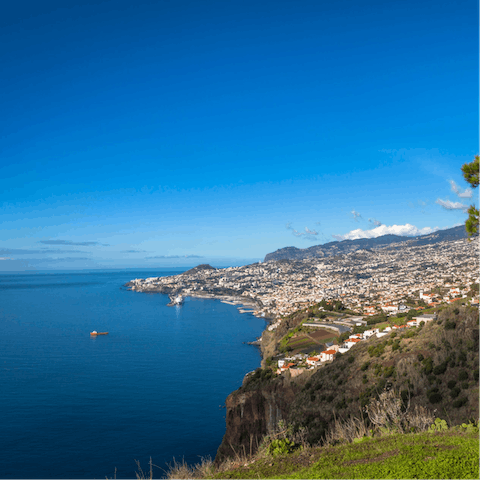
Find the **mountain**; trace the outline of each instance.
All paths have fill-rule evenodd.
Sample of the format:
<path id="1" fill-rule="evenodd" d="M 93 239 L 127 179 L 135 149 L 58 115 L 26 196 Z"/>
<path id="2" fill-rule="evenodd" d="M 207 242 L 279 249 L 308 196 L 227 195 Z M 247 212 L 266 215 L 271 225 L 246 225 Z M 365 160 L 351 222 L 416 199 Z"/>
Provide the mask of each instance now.
<path id="1" fill-rule="evenodd" d="M 300 260 L 308 258 L 321 258 L 350 252 L 362 249 L 369 249 L 387 246 L 393 243 L 404 243 L 409 246 L 420 245 L 433 244 L 448 240 L 458 240 L 467 238 L 467 235 L 464 224 L 450 229 L 440 230 L 430 234 L 413 237 L 400 236 L 396 235 L 386 235 L 374 238 L 366 238 L 351 240 L 336 241 L 303 249 L 292 247 L 286 247 L 266 255 L 263 262 L 283 260 Z"/>

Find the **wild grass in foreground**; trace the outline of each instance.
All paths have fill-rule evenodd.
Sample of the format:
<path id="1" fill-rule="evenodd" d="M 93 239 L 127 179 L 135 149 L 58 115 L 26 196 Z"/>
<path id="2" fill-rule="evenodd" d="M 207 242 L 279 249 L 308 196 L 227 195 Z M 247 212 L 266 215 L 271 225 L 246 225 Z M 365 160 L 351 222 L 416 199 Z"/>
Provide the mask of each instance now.
<path id="1" fill-rule="evenodd" d="M 380 436 L 366 436 L 356 438 L 351 442 L 325 446 L 301 446 L 288 439 L 271 439 L 252 457 L 238 455 L 217 465 L 209 459 L 203 459 L 200 463 L 190 466 L 183 462 L 173 462 L 166 473 L 167 479 L 206 478 L 280 478 L 344 479 L 348 478 L 369 479 L 475 479 L 479 478 L 479 449 L 478 424 L 471 424 L 448 428 L 445 421 L 437 419 L 428 431 L 417 433 L 396 433 L 384 431 Z M 153 478 L 136 475 L 140 479 Z"/>
<path id="2" fill-rule="evenodd" d="M 383 479 L 442 479 L 479 478 L 479 445 L 478 434 L 473 432 L 446 432 L 407 434 L 394 434 L 376 438 L 368 437 L 358 442 L 330 447 L 313 447 L 297 451 L 293 453 L 261 458 L 248 465 L 220 472 L 210 478 L 315 478 L 344 479 L 348 478 Z M 168 478 L 180 478 L 174 476 Z"/>
<path id="3" fill-rule="evenodd" d="M 292 427 L 280 423 L 276 431 L 265 437 L 258 451 L 253 455 L 239 454 L 220 463 L 205 459 L 196 465 L 174 462 L 166 473 L 167 479 L 192 478 L 317 478 L 416 479 L 444 479 L 479 478 L 479 434 L 478 421 L 449 428 L 446 421 L 433 416 L 426 408 L 417 406 L 412 410 L 409 405 L 403 405 L 397 393 L 391 390 L 381 393 L 378 399 L 372 400 L 365 410 L 368 416 L 359 418 L 351 417 L 345 421 L 336 421 L 325 437 L 321 446 L 311 446 L 306 442 L 307 430 L 294 431 Z"/>

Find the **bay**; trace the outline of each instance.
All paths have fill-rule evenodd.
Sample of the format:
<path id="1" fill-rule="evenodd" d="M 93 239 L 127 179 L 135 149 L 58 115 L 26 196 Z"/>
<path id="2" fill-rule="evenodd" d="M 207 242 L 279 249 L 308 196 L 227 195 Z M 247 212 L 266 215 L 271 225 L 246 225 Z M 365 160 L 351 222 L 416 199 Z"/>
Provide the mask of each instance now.
<path id="1" fill-rule="evenodd" d="M 181 307 L 166 307 L 169 299 L 167 295 L 132 292 L 122 287 L 130 279 L 177 274 L 184 270 L 156 270 L 71 272 L 0 275 L 0 478 L 113 478 L 116 469 L 116 478 L 135 478 L 137 459 L 146 471 L 150 456 L 155 465 L 164 468 L 174 459 L 197 463 L 201 456 L 214 456 L 225 431 L 225 411 L 222 407 L 228 394 L 240 386 L 244 375 L 260 365 L 260 354 L 257 348 L 245 343 L 261 335 L 266 322 L 249 314 L 240 314 L 235 307 L 213 300 L 188 298 Z M 93 338 L 88 333 L 93 330 L 108 331 L 109 335 Z M 165 472 L 155 467 L 154 476 L 159 479 Z"/>

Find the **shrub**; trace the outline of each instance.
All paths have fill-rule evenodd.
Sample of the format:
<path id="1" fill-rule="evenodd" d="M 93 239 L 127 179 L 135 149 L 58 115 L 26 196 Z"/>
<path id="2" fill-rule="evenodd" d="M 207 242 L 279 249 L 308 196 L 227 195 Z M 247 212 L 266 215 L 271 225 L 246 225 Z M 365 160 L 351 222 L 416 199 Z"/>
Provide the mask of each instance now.
<path id="1" fill-rule="evenodd" d="M 450 389 L 453 389 L 456 385 L 457 382 L 455 380 L 451 380 L 447 383 L 447 387 Z"/>
<path id="2" fill-rule="evenodd" d="M 447 363 L 445 362 L 441 364 L 434 367 L 433 372 L 435 375 L 439 375 L 444 374 L 447 368 Z"/>
<path id="3" fill-rule="evenodd" d="M 438 403 L 442 400 L 442 395 L 439 393 L 432 393 L 428 398 L 429 402 L 433 404 Z"/>
<path id="4" fill-rule="evenodd" d="M 385 345 L 386 344 L 382 343 L 374 347 L 373 345 L 368 348 L 368 350 L 367 350 L 371 358 L 372 357 L 379 357 L 384 354 L 385 349 Z"/>
<path id="5" fill-rule="evenodd" d="M 431 373 L 433 370 L 433 361 L 430 356 L 424 359 L 424 360 L 422 363 L 424 364 L 423 373 L 427 375 Z"/>
<path id="6" fill-rule="evenodd" d="M 459 381 L 463 381 L 468 379 L 469 378 L 468 374 L 465 370 L 461 370 L 458 377 Z"/>
<path id="7" fill-rule="evenodd" d="M 395 368 L 392 364 L 392 366 L 385 368 L 384 373 L 384 377 L 387 378 L 393 376 L 395 372 Z"/>
<path id="8" fill-rule="evenodd" d="M 348 362 L 351 363 L 355 362 L 354 361 L 354 357 L 353 356 L 349 356 L 348 358 Z"/>
<path id="9" fill-rule="evenodd" d="M 370 364 L 370 362 L 368 361 L 362 364 L 364 365 L 361 366 L 361 370 L 364 371 L 366 371 L 368 368 Z"/>
<path id="10" fill-rule="evenodd" d="M 268 453 L 274 457 L 278 455 L 284 455 L 289 453 L 293 451 L 295 447 L 295 443 L 288 439 L 273 439 L 268 448 Z"/>
<path id="11" fill-rule="evenodd" d="M 420 362 L 423 361 L 425 357 L 420 353 L 419 355 L 418 353 L 418 359 Z"/>
<path id="12" fill-rule="evenodd" d="M 446 421 L 442 419 L 438 418 L 436 418 L 435 421 L 435 423 L 430 426 L 429 430 L 430 432 L 434 432 L 439 431 L 439 432 L 448 430 L 448 426 Z"/>
<path id="13" fill-rule="evenodd" d="M 454 408 L 460 408 L 464 406 L 468 401 L 469 400 L 465 397 L 463 397 L 453 402 L 453 404 L 452 404 Z"/>
<path id="14" fill-rule="evenodd" d="M 461 389 L 457 386 L 453 388 L 452 387 L 450 394 L 452 398 L 454 398 L 458 397 L 458 396 L 461 391 Z"/>
<path id="15" fill-rule="evenodd" d="M 377 384 L 377 388 L 379 391 L 384 389 L 386 385 L 387 382 L 386 381 L 383 377 L 382 380 L 381 378 Z"/>
<path id="16" fill-rule="evenodd" d="M 333 401 L 334 397 L 333 395 L 330 395 L 326 397 L 326 401 L 329 403 L 331 403 Z"/>
<path id="17" fill-rule="evenodd" d="M 468 389 L 469 387 L 469 383 L 467 382 L 462 382 L 461 387 L 463 389 Z"/>
<path id="18" fill-rule="evenodd" d="M 474 369 L 473 376 L 474 379 L 477 383 L 479 380 L 479 371 L 478 367 L 475 371 Z"/>
<path id="19" fill-rule="evenodd" d="M 465 351 L 461 351 L 458 357 L 458 361 L 461 362 L 466 362 L 467 360 L 467 356 Z"/>
<path id="20" fill-rule="evenodd" d="M 451 321 L 447 319 L 445 322 L 445 330 L 452 330 L 456 328 L 456 323 L 455 321 Z"/>

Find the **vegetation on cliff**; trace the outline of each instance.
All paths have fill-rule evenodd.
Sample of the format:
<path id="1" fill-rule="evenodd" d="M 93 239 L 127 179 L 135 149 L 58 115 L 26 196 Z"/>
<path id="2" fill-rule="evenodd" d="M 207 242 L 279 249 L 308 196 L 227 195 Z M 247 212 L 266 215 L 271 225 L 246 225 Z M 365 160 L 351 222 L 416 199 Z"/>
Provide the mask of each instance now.
<path id="1" fill-rule="evenodd" d="M 369 405 L 368 415 L 373 427 L 368 429 L 366 418 L 351 418 L 345 422 L 337 421 L 327 436 L 324 444 L 312 446 L 307 443 L 301 431 L 294 434 L 292 428 L 280 421 L 275 432 L 265 437 L 256 454 L 250 455 L 244 452 L 236 452 L 235 456 L 216 463 L 204 458 L 198 464 L 190 466 L 185 463 L 174 462 L 166 473 L 168 479 L 179 478 L 367 478 L 371 479 L 390 478 L 479 478 L 478 453 L 479 443 L 477 422 L 466 423 L 453 427 L 448 427 L 447 422 L 438 418 L 434 422 L 432 414 L 423 408 L 402 411 L 400 398 L 391 390 L 381 393 L 380 398 Z"/>
<path id="2" fill-rule="evenodd" d="M 437 320 L 405 332 L 393 332 L 385 337 L 374 338 L 361 342 L 344 355 L 340 355 L 330 364 L 302 373 L 293 379 L 289 374 L 275 375 L 272 368 L 267 366 L 246 379 L 243 386 L 227 398 L 227 431 L 217 455 L 218 461 L 234 456 L 236 452 L 255 451 L 263 438 L 280 419 L 293 426 L 294 432 L 304 431 L 306 444 L 312 445 L 324 442 L 336 419 L 346 419 L 363 415 L 365 407 L 379 396 L 383 391 L 392 389 L 398 392 L 403 408 L 425 408 L 436 412 L 435 416 L 444 420 L 451 426 L 478 419 L 479 413 L 478 399 L 479 369 L 478 309 L 453 305 L 439 310 Z M 292 316 L 288 319 L 290 329 L 296 328 L 306 313 Z M 282 338 L 288 332 L 288 328 L 275 334 L 275 339 Z"/>

